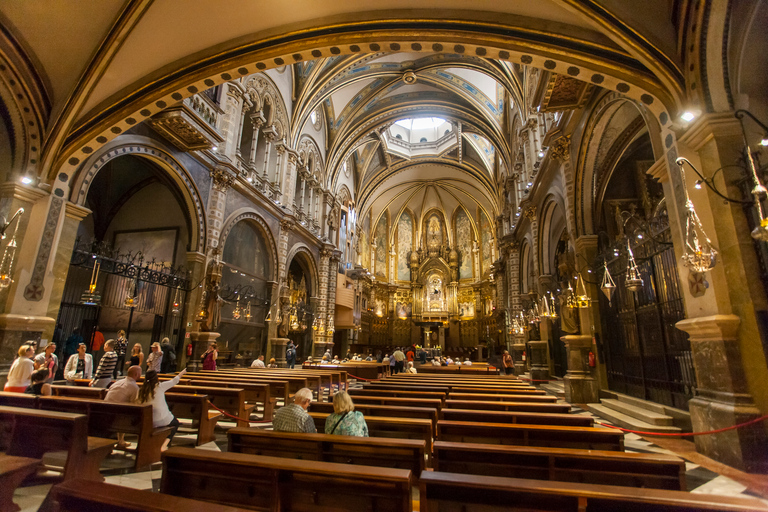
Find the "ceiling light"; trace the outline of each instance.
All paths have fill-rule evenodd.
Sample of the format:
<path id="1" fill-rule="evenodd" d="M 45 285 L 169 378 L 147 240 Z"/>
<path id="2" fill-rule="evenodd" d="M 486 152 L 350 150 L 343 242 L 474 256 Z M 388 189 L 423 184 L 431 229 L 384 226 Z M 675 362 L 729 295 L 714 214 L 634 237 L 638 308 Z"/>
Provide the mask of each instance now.
<path id="1" fill-rule="evenodd" d="M 768 146 L 768 135 L 765 135 L 761 140 L 759 144 L 762 146 Z"/>
<path id="2" fill-rule="evenodd" d="M 215 144 L 213 147 L 212 145 L 212 150 L 215 151 L 217 151 L 218 148 Z"/>
<path id="3" fill-rule="evenodd" d="M 542 150 L 539 150 L 538 155 L 539 158 L 544 158 L 545 154 L 545 153 L 544 149 L 540 149 Z"/>
<path id="4" fill-rule="evenodd" d="M 532 186 L 532 182 L 528 182 L 528 187 L 531 187 Z"/>
<path id="5" fill-rule="evenodd" d="M 637 236 L 637 238 L 641 240 L 643 239 L 643 235 L 640 233 L 638 233 Z"/>
<path id="6" fill-rule="evenodd" d="M 34 181 L 28 176 L 23 176 L 20 181 L 24 184 L 27 185 L 31 184 Z"/>
<path id="7" fill-rule="evenodd" d="M 680 117 L 683 121 L 688 122 L 692 121 L 696 116 L 693 112 L 689 111 L 685 111 Z"/>
<path id="8" fill-rule="evenodd" d="M 700 190 L 702 187 L 702 180 L 696 180 L 694 187 Z"/>

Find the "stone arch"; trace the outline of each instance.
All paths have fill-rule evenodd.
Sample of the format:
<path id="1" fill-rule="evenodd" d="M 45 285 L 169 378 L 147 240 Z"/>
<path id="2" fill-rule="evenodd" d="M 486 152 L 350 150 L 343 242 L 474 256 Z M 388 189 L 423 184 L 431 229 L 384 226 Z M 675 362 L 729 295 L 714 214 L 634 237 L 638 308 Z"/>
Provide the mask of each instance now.
<path id="1" fill-rule="evenodd" d="M 262 111 L 266 103 L 271 106 L 268 118 L 266 120 L 266 126 L 274 126 L 277 133 L 278 140 L 286 137 L 290 126 L 288 118 L 286 105 L 277 87 L 271 79 L 265 74 L 261 73 L 257 73 L 247 78 L 245 82 L 245 89 L 249 97 L 251 97 L 255 110 Z"/>
<path id="2" fill-rule="evenodd" d="M 319 288 L 319 274 L 316 260 L 313 253 L 306 244 L 299 242 L 294 245 L 289 252 L 286 258 L 285 270 L 285 274 L 280 276 L 281 282 L 285 282 L 292 260 L 297 257 L 305 263 L 305 267 L 309 275 L 311 282 L 312 297 L 317 297 Z"/>
<path id="3" fill-rule="evenodd" d="M 297 152 L 299 153 L 299 158 L 304 165 L 311 166 L 308 170 L 312 176 L 316 176 L 319 171 L 320 175 L 320 182 L 325 183 L 325 166 L 322 155 L 316 142 L 310 135 L 304 134 L 301 138 L 300 142 L 297 148 Z"/>
<path id="4" fill-rule="evenodd" d="M 425 224 L 431 216 L 433 214 L 437 214 L 442 220 L 443 235 L 445 236 L 445 240 L 449 246 L 453 246 L 453 238 L 449 224 L 443 209 L 437 206 L 433 206 L 423 213 L 420 219 L 418 219 L 418 238 L 420 245 L 423 241 L 425 248 L 426 244 L 424 237 L 427 230 Z M 390 228 L 390 239 L 394 239 L 394 229 Z"/>
<path id="5" fill-rule="evenodd" d="M 167 173 L 182 193 L 187 210 L 190 214 L 190 231 L 189 250 L 195 252 L 204 252 L 206 245 L 206 219 L 203 203 L 197 186 L 189 173 L 166 149 L 159 146 L 157 141 L 141 136 L 131 136 L 104 147 L 85 162 L 78 173 L 70 191 L 70 201 L 80 206 L 84 206 L 90 186 L 95 176 L 104 165 L 111 160 L 120 156 L 131 155 L 140 156 L 151 160 Z"/>
<path id="6" fill-rule="evenodd" d="M 539 265 L 542 275 L 550 275 L 554 273 L 554 263 L 555 251 L 562 232 L 566 229 L 565 209 L 561 198 L 551 195 L 545 200 L 540 224 L 538 240 L 540 245 L 538 252 L 539 258 Z"/>
<path id="7" fill-rule="evenodd" d="M 271 230 L 260 214 L 253 210 L 248 208 L 242 208 L 232 213 L 225 222 L 219 240 L 219 247 L 225 247 L 226 240 L 233 227 L 240 221 L 250 221 L 257 225 L 270 250 L 270 279 L 276 282 L 278 277 L 278 266 L 279 262 L 278 258 L 277 247 Z"/>

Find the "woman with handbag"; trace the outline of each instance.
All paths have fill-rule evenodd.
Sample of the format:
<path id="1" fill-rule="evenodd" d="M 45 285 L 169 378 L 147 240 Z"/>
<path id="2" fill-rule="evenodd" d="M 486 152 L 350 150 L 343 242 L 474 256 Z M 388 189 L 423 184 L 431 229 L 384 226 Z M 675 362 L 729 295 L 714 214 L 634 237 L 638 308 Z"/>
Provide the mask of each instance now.
<path id="1" fill-rule="evenodd" d="M 325 424 L 325 434 L 331 434 L 364 437 L 368 437 L 368 428 L 362 413 L 358 411 L 354 411 L 354 404 L 349 394 L 345 391 L 340 391 L 334 395 L 333 400 L 334 412 L 327 417 Z"/>
<path id="2" fill-rule="evenodd" d="M 216 343 L 212 343 L 201 357 L 202 367 L 203 370 L 217 370 L 217 365 L 216 361 L 218 356 L 217 345 Z"/>

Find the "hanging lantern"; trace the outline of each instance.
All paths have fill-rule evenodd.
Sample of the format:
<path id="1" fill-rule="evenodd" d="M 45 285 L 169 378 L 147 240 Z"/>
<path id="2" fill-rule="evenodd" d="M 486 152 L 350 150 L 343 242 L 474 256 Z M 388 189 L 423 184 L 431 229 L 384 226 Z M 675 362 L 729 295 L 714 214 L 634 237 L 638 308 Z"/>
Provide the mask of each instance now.
<path id="1" fill-rule="evenodd" d="M 267 313 L 264 320 L 267 324 L 268 323 L 272 321 L 271 308 L 272 307 L 268 308 Z M 279 315 L 279 308 L 278 311 L 278 323 L 280 322 Z"/>
<path id="2" fill-rule="evenodd" d="M 248 300 L 247 305 L 245 311 L 245 319 L 248 323 L 252 319 L 251 306 L 250 300 L 249 302 Z"/>
<path id="3" fill-rule="evenodd" d="M 569 279 L 568 284 L 566 303 L 566 306 L 570 308 L 574 308 L 576 307 L 575 294 Z"/>
<path id="4" fill-rule="evenodd" d="M 313 322 L 312 325 L 312 329 L 315 331 L 317 331 L 320 325 L 320 323 L 319 318 L 316 317 Z"/>
<path id="5" fill-rule="evenodd" d="M 179 298 L 179 287 L 176 288 L 176 289 L 174 298 L 172 306 L 172 315 L 176 316 L 180 314 L 181 310 L 181 306 Z"/>
<path id="6" fill-rule="evenodd" d="M 201 299 L 196 317 L 197 321 L 201 322 L 206 320 L 208 317 L 208 313 L 206 305 L 207 291 L 203 290 L 201 295 Z"/>
<path id="7" fill-rule="evenodd" d="M 329 336 L 334 334 L 333 333 L 335 332 L 334 323 L 334 317 L 333 313 L 329 313 L 328 316 L 328 322 L 327 320 L 328 325 L 327 332 Z"/>
<path id="8" fill-rule="evenodd" d="M 291 314 L 290 321 L 290 330 L 294 331 L 298 331 L 300 327 L 298 321 L 298 320 L 295 309 L 294 309 Z"/>
<path id="9" fill-rule="evenodd" d="M 126 307 L 133 308 L 137 306 L 136 288 L 137 282 L 135 277 L 130 279 L 127 292 L 127 295 L 125 299 L 124 304 Z"/>
<path id="10" fill-rule="evenodd" d="M 0 289 L 7 288 L 13 282 L 12 275 L 12 268 L 17 248 L 16 235 L 18 230 L 19 222 L 17 221 L 15 226 L 13 235 L 7 246 L 5 247 L 2 260 L 0 263 Z M 0 239 L 5 239 L 6 235 L 5 231 L 12 222 L 20 217 L 24 212 L 24 208 L 19 208 L 9 222 L 2 227 L 2 232 Z"/>
<path id="11" fill-rule="evenodd" d="M 541 298 L 540 302 L 542 306 L 540 310 L 541 312 L 541 316 L 545 318 L 550 318 L 552 317 L 548 302 L 546 295 Z"/>
<path id="12" fill-rule="evenodd" d="M 553 320 L 557 318 L 556 308 L 555 303 L 554 296 L 550 295 L 550 304 L 551 302 L 550 311 L 550 316 Z"/>
<path id="13" fill-rule="evenodd" d="M 686 159 L 680 156 L 676 161 L 680 168 L 682 186 L 685 196 L 686 218 L 683 259 L 683 265 L 690 267 L 693 271 L 703 273 L 713 268 L 716 264 L 717 251 L 705 233 L 702 224 L 688 195 L 685 183 L 685 176 L 683 162 L 695 167 Z M 760 218 L 760 224 L 752 233 L 753 238 L 760 240 L 768 240 L 768 232 L 765 231 L 768 226 L 768 221 L 765 217 L 762 207 L 761 199 L 766 196 L 766 190 L 759 182 L 751 156 L 748 151 L 747 158 L 753 178 L 755 186 L 752 192 Z"/>
<path id="14" fill-rule="evenodd" d="M 640 271 L 635 261 L 629 242 L 627 240 L 628 259 L 625 283 L 627 289 L 633 292 L 639 291 L 643 285 L 643 281 L 641 277 Z"/>
<path id="15" fill-rule="evenodd" d="M 588 293 L 587 293 L 584 279 L 580 275 L 576 277 L 577 281 L 578 296 L 576 298 L 578 308 L 588 308 L 591 302 Z"/>
<path id="16" fill-rule="evenodd" d="M 232 316 L 234 320 L 239 320 L 241 317 L 241 309 L 239 305 L 239 297 L 236 301 L 236 305 L 232 313 Z"/>
<path id="17" fill-rule="evenodd" d="M 609 301 L 609 306 L 611 305 L 612 295 L 614 294 L 616 286 L 614 281 L 607 268 L 607 265 L 604 265 L 604 275 L 601 284 L 600 288 Z"/>
<path id="18" fill-rule="evenodd" d="M 98 276 L 100 269 L 100 260 L 96 258 L 94 265 L 88 289 L 81 295 L 80 303 L 83 305 L 99 305 L 101 297 L 96 291 Z M 0 277 L 0 287 L 4 287 L 3 284 L 4 271 Z M 14 240 L 12 237 L 11 244 Z"/>

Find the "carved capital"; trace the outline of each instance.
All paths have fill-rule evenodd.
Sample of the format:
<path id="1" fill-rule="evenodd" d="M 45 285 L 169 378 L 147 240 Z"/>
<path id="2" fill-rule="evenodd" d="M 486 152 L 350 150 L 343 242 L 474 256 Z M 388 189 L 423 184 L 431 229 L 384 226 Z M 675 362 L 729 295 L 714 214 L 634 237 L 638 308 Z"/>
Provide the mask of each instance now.
<path id="1" fill-rule="evenodd" d="M 285 218 L 280 221 L 281 232 L 285 233 L 289 232 L 295 228 L 296 224 L 295 220 L 290 218 Z"/>
<path id="2" fill-rule="evenodd" d="M 524 213 L 524 217 L 530 219 L 528 220 L 535 221 L 536 219 L 536 207 L 534 206 L 529 206 L 525 208 Z"/>
<path id="3" fill-rule="evenodd" d="M 230 172 L 224 168 L 219 167 L 212 169 L 208 172 L 213 181 L 213 189 L 223 192 L 227 190 L 231 186 L 235 180 L 235 176 Z"/>
<path id="4" fill-rule="evenodd" d="M 571 142 L 570 134 L 557 139 L 550 147 L 549 150 L 552 157 L 560 161 L 567 160 L 569 157 Z"/>

